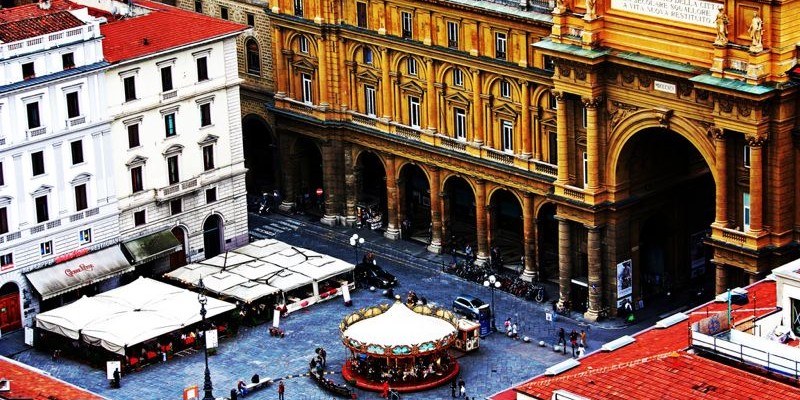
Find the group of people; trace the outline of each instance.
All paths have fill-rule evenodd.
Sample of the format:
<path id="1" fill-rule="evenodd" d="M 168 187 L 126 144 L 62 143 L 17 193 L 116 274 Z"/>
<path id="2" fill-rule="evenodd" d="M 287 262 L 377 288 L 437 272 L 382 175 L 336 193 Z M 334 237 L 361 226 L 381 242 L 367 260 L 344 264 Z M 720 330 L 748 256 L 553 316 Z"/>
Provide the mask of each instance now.
<path id="1" fill-rule="evenodd" d="M 569 339 L 572 350 L 572 357 L 581 357 L 585 354 L 585 350 L 587 345 L 587 335 L 585 330 L 581 330 L 579 334 L 574 328 L 569 335 Z M 558 332 L 558 345 L 560 345 L 563 351 L 563 354 L 566 354 L 566 350 L 567 344 L 566 339 L 567 337 L 565 329 L 561 327 Z"/>
<path id="2" fill-rule="evenodd" d="M 405 360 L 400 360 L 397 365 L 388 365 L 385 359 L 366 356 L 357 357 L 350 359 L 350 368 L 353 372 L 369 381 L 376 382 L 387 382 L 387 384 L 400 383 L 410 383 L 427 380 L 431 376 L 440 376 L 446 373 L 452 366 L 453 361 L 447 353 L 442 354 L 416 357 L 413 362 L 409 359 Z"/>
<path id="3" fill-rule="evenodd" d="M 463 378 L 459 378 L 456 383 L 455 378 L 451 383 L 451 394 L 452 398 L 467 398 L 466 386 Z"/>
<path id="4" fill-rule="evenodd" d="M 313 371 L 321 375 L 326 366 L 326 362 L 327 354 L 323 347 L 316 347 L 315 352 L 316 356 L 312 357 L 309 367 L 310 367 L 310 371 Z"/>
<path id="5" fill-rule="evenodd" d="M 515 340 L 519 339 L 518 331 L 518 327 L 516 322 L 512 322 L 511 318 L 510 317 L 505 320 L 504 324 L 504 328 L 507 336 Z"/>

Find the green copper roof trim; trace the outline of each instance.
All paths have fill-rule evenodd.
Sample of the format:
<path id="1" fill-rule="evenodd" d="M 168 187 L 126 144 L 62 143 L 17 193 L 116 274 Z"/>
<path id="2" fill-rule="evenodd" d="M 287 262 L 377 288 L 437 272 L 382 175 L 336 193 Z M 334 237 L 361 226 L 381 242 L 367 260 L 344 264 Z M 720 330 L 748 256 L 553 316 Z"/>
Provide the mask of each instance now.
<path id="1" fill-rule="evenodd" d="M 649 65 L 687 73 L 700 74 L 705 72 L 705 69 L 685 63 L 681 63 L 636 53 L 626 52 L 616 52 L 612 55 L 616 57 Z"/>
<path id="2" fill-rule="evenodd" d="M 585 49 L 579 46 L 568 44 L 556 43 L 546 39 L 535 43 L 531 46 L 544 49 L 557 51 L 574 55 L 590 59 L 598 58 L 609 54 L 611 50 L 606 48 L 590 49 Z"/>
<path id="3" fill-rule="evenodd" d="M 738 80 L 714 77 L 710 75 L 706 74 L 704 75 L 700 75 L 689 79 L 690 81 L 725 89 L 733 90 L 754 95 L 762 95 L 777 89 L 775 87 L 762 85 L 754 85 Z"/>

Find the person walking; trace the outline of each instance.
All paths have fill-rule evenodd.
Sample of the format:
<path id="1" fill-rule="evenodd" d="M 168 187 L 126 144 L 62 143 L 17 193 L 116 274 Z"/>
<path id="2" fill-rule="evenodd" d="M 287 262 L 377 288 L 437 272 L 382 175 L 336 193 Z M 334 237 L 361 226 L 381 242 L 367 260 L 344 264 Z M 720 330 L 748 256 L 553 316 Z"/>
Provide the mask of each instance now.
<path id="1" fill-rule="evenodd" d="M 458 383 L 459 389 L 459 397 L 465 397 L 466 393 L 465 383 L 463 379 L 464 378 L 460 378 Z"/>
<path id="2" fill-rule="evenodd" d="M 119 388 L 121 387 L 120 380 L 121 376 L 120 375 L 119 368 L 115 368 L 115 369 L 113 372 L 113 387 L 115 388 Z"/>
<path id="3" fill-rule="evenodd" d="M 558 333 L 558 343 L 562 348 L 564 354 L 566 354 L 566 342 L 565 335 L 566 337 L 565 331 L 563 327 L 560 327 Z"/>
<path id="4" fill-rule="evenodd" d="M 456 398 L 456 388 L 457 390 L 456 381 L 454 380 L 452 381 L 451 382 L 451 396 L 452 398 Z"/>
<path id="5" fill-rule="evenodd" d="M 570 334 L 570 341 L 572 350 L 572 354 L 574 358 L 577 354 L 577 350 L 578 338 L 579 336 L 577 332 L 573 329 Z"/>
<path id="6" fill-rule="evenodd" d="M 323 368 L 326 367 L 326 360 L 327 354 L 324 348 L 322 347 L 319 348 L 319 353 L 318 353 L 320 358 L 320 362 Z"/>
<path id="7" fill-rule="evenodd" d="M 388 380 L 384 380 L 382 387 L 382 392 L 381 397 L 384 398 L 388 398 L 388 394 L 389 388 Z"/>
<path id="8" fill-rule="evenodd" d="M 580 332 L 580 343 L 585 349 L 587 346 L 587 335 L 585 331 L 585 330 L 582 329 Z"/>
<path id="9" fill-rule="evenodd" d="M 278 388 L 278 400 L 284 400 L 285 386 L 283 381 L 282 379 L 279 383 Z"/>

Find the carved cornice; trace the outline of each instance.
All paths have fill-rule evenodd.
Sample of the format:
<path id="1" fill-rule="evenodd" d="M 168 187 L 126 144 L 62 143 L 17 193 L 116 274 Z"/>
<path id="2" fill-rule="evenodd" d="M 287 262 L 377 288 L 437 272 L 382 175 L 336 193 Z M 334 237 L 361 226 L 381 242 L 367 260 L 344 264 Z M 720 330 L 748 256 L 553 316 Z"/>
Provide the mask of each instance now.
<path id="1" fill-rule="evenodd" d="M 616 101 L 610 101 L 608 105 L 608 120 L 610 125 L 611 131 L 629 114 L 639 109 L 639 107 L 632 105 Z"/>
<path id="2" fill-rule="evenodd" d="M 602 105 L 604 101 L 604 97 L 602 96 L 599 96 L 595 97 L 591 97 L 593 98 L 586 97 L 582 97 L 581 100 L 584 106 L 588 109 L 593 109 L 598 107 Z"/>
<path id="3" fill-rule="evenodd" d="M 746 136 L 746 138 L 745 138 L 747 142 L 749 147 L 754 148 L 758 148 L 762 147 L 766 143 L 768 139 L 764 136 L 757 135 L 753 135 L 751 136 Z"/>

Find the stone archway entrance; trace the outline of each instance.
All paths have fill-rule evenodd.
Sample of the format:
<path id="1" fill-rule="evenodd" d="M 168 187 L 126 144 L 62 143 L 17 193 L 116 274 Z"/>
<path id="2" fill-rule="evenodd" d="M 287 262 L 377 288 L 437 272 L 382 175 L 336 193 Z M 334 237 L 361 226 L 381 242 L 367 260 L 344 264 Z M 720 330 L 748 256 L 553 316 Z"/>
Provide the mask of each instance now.
<path id="1" fill-rule="evenodd" d="M 537 238 L 538 256 L 540 280 L 557 279 L 559 274 L 558 253 L 558 223 L 555 218 L 556 214 L 556 206 L 553 202 L 542 205 L 537 214 Z"/>
<path id="2" fill-rule="evenodd" d="M 403 215 L 410 221 L 410 232 L 409 239 L 426 243 L 430 243 L 431 239 L 431 210 L 430 206 L 431 198 L 431 193 L 429 181 L 427 176 L 419 166 L 412 164 L 407 164 L 402 167 L 399 176 L 403 186 L 401 193 L 404 193 L 400 200 L 404 211 Z"/>
<path id="3" fill-rule="evenodd" d="M 475 198 L 473 189 L 465 179 L 458 176 L 451 176 L 446 180 L 444 185 L 445 201 L 445 216 L 448 223 L 445 230 L 446 238 L 449 242 L 453 242 L 458 248 L 463 250 L 468 242 L 477 253 L 477 226 L 475 210 Z"/>
<path id="4" fill-rule="evenodd" d="M 245 166 L 248 170 L 246 177 L 246 184 L 247 192 L 252 195 L 258 195 L 263 192 L 269 192 L 280 187 L 280 177 L 282 172 L 279 154 L 279 147 L 276 139 L 266 122 L 260 116 L 248 115 L 242 119 L 244 156 L 245 160 Z"/>
<path id="5" fill-rule="evenodd" d="M 186 255 L 186 250 L 187 246 L 185 230 L 182 227 L 176 226 L 171 231 L 181 244 L 182 246 L 181 250 L 171 254 L 170 257 L 170 269 L 174 269 L 183 266 L 187 264 Z"/>
<path id="6" fill-rule="evenodd" d="M 385 226 L 388 221 L 387 204 L 386 177 L 385 169 L 378 156 L 371 152 L 367 151 L 361 153 L 357 160 L 356 175 L 356 215 L 367 217 L 364 219 L 374 218 L 378 214 L 381 218 L 381 226 Z M 365 216 L 365 213 L 369 213 L 369 217 Z"/>
<path id="7" fill-rule="evenodd" d="M 519 200 L 509 191 L 504 188 L 493 193 L 490 199 L 490 247 L 498 247 L 504 266 L 512 266 L 520 272 L 524 266 L 521 263 L 521 257 L 524 251 L 523 211 Z"/>
<path id="8" fill-rule="evenodd" d="M 325 200 L 325 189 L 323 175 L 323 163 L 321 150 L 311 138 L 299 137 L 294 146 L 292 165 L 294 172 L 294 177 L 293 182 L 297 205 L 298 210 L 315 217 L 320 217 L 324 214 Z"/>
<path id="9" fill-rule="evenodd" d="M 20 298 L 19 288 L 16 283 L 9 282 L 0 287 L 0 332 L 8 332 L 22 328 L 21 327 Z"/>
<path id="10" fill-rule="evenodd" d="M 204 249 L 205 258 L 208 259 L 213 257 L 221 253 L 223 247 L 222 244 L 222 219 L 217 215 L 211 215 L 206 220 L 203 225 Z"/>

